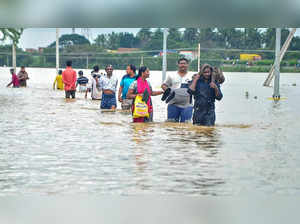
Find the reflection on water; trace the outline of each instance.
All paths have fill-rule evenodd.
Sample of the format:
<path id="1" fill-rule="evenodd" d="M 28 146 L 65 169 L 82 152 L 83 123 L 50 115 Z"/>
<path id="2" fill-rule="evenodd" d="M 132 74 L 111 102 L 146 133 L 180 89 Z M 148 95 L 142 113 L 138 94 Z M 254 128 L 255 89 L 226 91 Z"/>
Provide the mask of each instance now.
<path id="1" fill-rule="evenodd" d="M 227 80 L 222 87 L 225 99 L 216 103 L 216 113 L 217 119 L 215 127 L 205 127 L 165 122 L 166 118 L 166 104 L 160 101 L 160 97 L 153 97 L 154 113 L 154 123 L 133 124 L 130 112 L 122 112 L 119 107 L 116 111 L 99 111 L 99 102 L 84 98 L 84 93 L 77 93 L 77 99 L 64 100 L 64 91 L 54 91 L 50 88 L 55 76 L 52 69 L 28 69 L 31 78 L 27 89 L 0 88 L 0 128 L 1 134 L 0 157 L 0 195 L 33 194 L 64 194 L 85 193 L 108 194 L 154 194 L 221 195 L 245 194 L 255 191 L 266 193 L 293 194 L 299 193 L 300 178 L 299 173 L 300 156 L 298 144 L 300 123 L 299 116 L 300 106 L 297 99 L 300 94 L 299 88 L 287 84 L 297 82 L 299 78 L 296 74 L 282 76 L 281 95 L 287 99 L 275 103 L 268 99 L 272 94 L 272 89 L 260 87 L 267 74 L 226 74 Z M 160 72 L 151 72 L 150 83 L 154 86 L 160 86 Z M 5 69 L 0 68 L 0 86 L 4 86 L 10 81 Z M 245 98 L 245 91 L 249 91 L 249 97 Z M 120 77 L 124 71 L 116 71 Z"/>
<path id="2" fill-rule="evenodd" d="M 158 186 L 166 192 L 179 193 L 203 194 L 214 193 L 205 188 L 212 187 L 225 183 L 221 178 L 212 178 L 214 166 L 216 165 L 213 159 L 218 152 L 217 148 L 219 143 L 217 131 L 213 128 L 201 127 L 188 124 L 162 123 L 142 124 L 131 124 L 133 132 L 132 137 L 132 141 L 136 143 L 136 147 L 134 149 L 136 161 L 138 178 L 137 187 L 144 191 L 152 188 L 157 192 L 156 186 Z M 151 138 L 163 130 L 165 134 L 161 136 L 166 139 L 160 142 Z"/>

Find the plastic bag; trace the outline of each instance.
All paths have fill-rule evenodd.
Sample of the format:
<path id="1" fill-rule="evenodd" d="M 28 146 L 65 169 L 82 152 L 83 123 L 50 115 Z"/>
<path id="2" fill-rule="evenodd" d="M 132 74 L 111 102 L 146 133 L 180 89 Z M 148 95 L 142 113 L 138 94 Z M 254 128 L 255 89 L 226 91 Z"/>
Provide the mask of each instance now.
<path id="1" fill-rule="evenodd" d="M 148 117 L 149 118 L 148 106 L 147 105 L 143 100 L 142 102 L 142 96 L 138 96 L 140 95 L 136 96 L 134 103 L 133 119 L 134 118 Z"/>

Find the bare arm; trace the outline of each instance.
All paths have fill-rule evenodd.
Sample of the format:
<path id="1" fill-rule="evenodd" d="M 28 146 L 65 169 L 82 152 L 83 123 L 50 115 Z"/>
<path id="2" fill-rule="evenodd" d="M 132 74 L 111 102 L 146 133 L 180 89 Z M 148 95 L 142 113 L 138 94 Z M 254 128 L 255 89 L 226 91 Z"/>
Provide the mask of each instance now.
<path id="1" fill-rule="evenodd" d="M 12 85 L 13 81 L 12 81 L 5 87 L 10 87 L 8 86 Z"/>
<path id="2" fill-rule="evenodd" d="M 137 95 L 141 95 L 139 94 L 134 94 L 134 89 L 129 89 L 127 94 L 127 98 L 130 99 L 134 99 Z"/>
<path id="3" fill-rule="evenodd" d="M 119 102 L 122 102 L 123 100 L 121 96 L 123 90 L 123 86 L 120 86 L 118 94 L 118 98 Z"/>
<path id="4" fill-rule="evenodd" d="M 164 91 L 152 91 L 151 96 L 155 96 L 163 94 Z"/>
<path id="5" fill-rule="evenodd" d="M 57 78 L 55 78 L 53 85 L 53 89 L 55 89 L 56 81 L 57 83 Z"/>
<path id="6" fill-rule="evenodd" d="M 164 82 L 161 86 L 161 87 L 163 90 L 164 91 L 171 86 L 172 86 L 172 80 L 168 75 L 166 79 Z"/>
<path id="7" fill-rule="evenodd" d="M 189 87 L 190 90 L 195 91 L 197 82 L 200 77 L 200 76 L 198 73 L 194 78 L 191 85 Z"/>

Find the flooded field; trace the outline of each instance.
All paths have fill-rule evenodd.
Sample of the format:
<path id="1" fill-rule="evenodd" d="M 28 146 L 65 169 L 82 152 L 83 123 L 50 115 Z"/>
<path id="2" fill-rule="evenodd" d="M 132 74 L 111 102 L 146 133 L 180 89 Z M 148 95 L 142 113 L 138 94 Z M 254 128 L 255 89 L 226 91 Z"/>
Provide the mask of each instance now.
<path id="1" fill-rule="evenodd" d="M 160 100 L 160 96 L 153 97 L 154 111 L 154 124 L 132 124 L 130 114 L 120 112 L 110 113 L 99 112 L 99 102 L 84 99 L 84 93 L 77 93 L 77 99 L 68 101 L 64 100 L 64 92 L 51 90 L 55 75 L 55 69 L 28 68 L 29 77 L 28 88 L 4 88 L 11 78 L 8 68 L 0 68 L 0 141 L 0 195 L 20 195 L 41 194 L 39 195 L 86 193 L 127 195 L 138 194 L 226 195 L 247 195 L 255 192 L 266 194 L 273 193 L 287 195 L 300 194 L 300 149 L 299 145 L 300 129 L 300 106 L 299 102 L 300 90 L 300 74 L 281 74 L 281 95 L 283 99 L 276 103 L 268 98 L 274 93 L 272 88 L 261 87 L 267 75 L 262 73 L 225 73 L 226 81 L 222 87 L 224 97 L 222 101 L 216 103 L 216 128 L 196 127 L 190 124 L 182 124 L 166 123 L 166 104 Z M 161 83 L 161 72 L 154 71 L 150 73 L 150 81 L 154 89 L 158 89 Z M 120 78 L 126 71 L 114 71 Z M 87 70 L 83 70 L 87 77 L 91 73 Z"/>

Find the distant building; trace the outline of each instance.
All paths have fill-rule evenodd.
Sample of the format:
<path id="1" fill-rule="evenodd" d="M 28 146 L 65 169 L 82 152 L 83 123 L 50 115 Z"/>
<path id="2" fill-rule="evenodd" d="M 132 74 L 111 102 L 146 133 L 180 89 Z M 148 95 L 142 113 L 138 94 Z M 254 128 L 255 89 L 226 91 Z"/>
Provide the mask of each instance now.
<path id="1" fill-rule="evenodd" d="M 168 56 L 168 54 L 175 54 L 178 52 L 175 50 L 168 50 L 166 51 Z M 163 56 L 163 51 L 160 51 L 159 54 L 159 56 Z"/>
<path id="2" fill-rule="evenodd" d="M 198 56 L 198 52 L 196 51 L 178 51 L 180 52 L 178 53 L 186 58 L 191 61 L 197 58 Z"/>
<path id="3" fill-rule="evenodd" d="M 36 49 L 32 48 L 26 48 L 26 50 L 25 51 L 29 53 L 34 53 L 38 52 Z"/>
<path id="4" fill-rule="evenodd" d="M 39 47 L 38 50 L 39 53 L 43 53 L 44 52 L 44 48 L 43 47 Z"/>
<path id="5" fill-rule="evenodd" d="M 117 51 L 117 53 L 129 53 L 140 50 L 137 48 L 118 48 Z"/>

